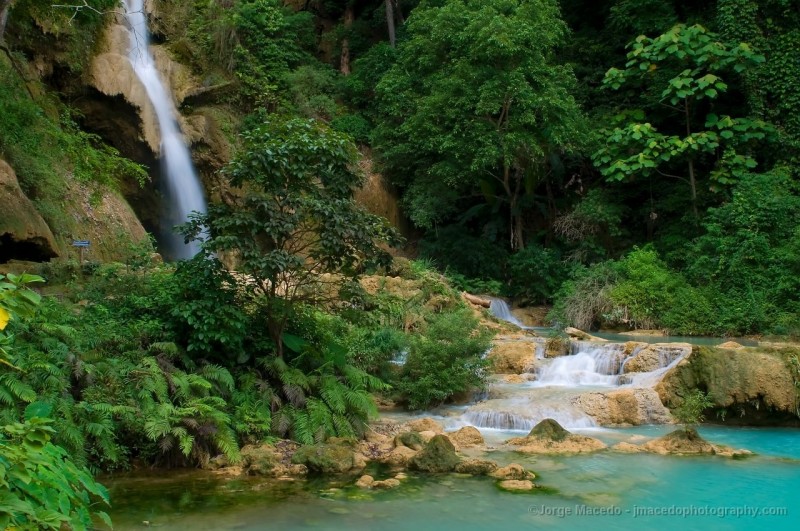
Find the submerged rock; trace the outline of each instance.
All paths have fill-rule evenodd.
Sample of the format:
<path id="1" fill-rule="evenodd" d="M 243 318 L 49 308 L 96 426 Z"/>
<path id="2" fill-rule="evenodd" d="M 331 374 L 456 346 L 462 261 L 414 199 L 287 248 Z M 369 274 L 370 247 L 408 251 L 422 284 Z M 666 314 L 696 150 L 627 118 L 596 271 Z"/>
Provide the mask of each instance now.
<path id="1" fill-rule="evenodd" d="M 375 481 L 372 485 L 372 488 L 379 489 L 391 489 L 400 486 L 400 480 L 393 478 L 388 479 L 379 481 Z"/>
<path id="2" fill-rule="evenodd" d="M 500 489 L 511 492 L 525 492 L 532 491 L 535 487 L 534 483 L 529 480 L 504 480 L 498 482 L 497 485 Z"/>
<path id="3" fill-rule="evenodd" d="M 465 474 L 480 476 L 490 475 L 498 470 L 498 465 L 496 462 L 489 460 L 475 458 L 471 459 L 467 459 L 457 464 L 455 468 L 455 472 Z"/>
<path id="4" fill-rule="evenodd" d="M 605 448 L 605 444 L 594 438 L 572 434 L 562 427 L 554 419 L 545 419 L 535 426 L 526 437 L 512 439 L 506 442 L 510 445 L 516 446 L 515 450 L 523 453 L 548 454 L 579 453 L 596 451 Z"/>
<path id="5" fill-rule="evenodd" d="M 454 446 L 448 437 L 444 435 L 437 435 L 429 441 L 422 450 L 409 460 L 409 467 L 413 469 L 425 472 L 436 473 L 449 472 L 454 470 L 456 466 L 461 460 L 456 454 Z"/>
<path id="6" fill-rule="evenodd" d="M 687 429 L 679 429 L 657 439 L 652 440 L 642 445 L 642 450 L 663 455 L 687 455 L 706 454 L 710 455 L 725 454 L 732 456 L 736 453 L 732 448 L 721 445 L 715 445 L 707 441 L 700 436 L 694 428 Z M 747 451 L 739 451 L 742 453 L 750 453 Z"/>
<path id="7" fill-rule="evenodd" d="M 535 475 L 533 472 L 527 471 L 519 464 L 512 463 L 489 474 L 492 477 L 503 480 L 530 480 L 535 479 Z"/>

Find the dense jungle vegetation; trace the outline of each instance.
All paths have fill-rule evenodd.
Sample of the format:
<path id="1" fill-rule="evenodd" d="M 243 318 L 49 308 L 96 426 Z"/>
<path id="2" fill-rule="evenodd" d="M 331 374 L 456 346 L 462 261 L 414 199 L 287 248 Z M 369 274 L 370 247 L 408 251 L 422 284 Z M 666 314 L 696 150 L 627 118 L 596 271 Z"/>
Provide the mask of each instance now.
<path id="1" fill-rule="evenodd" d="M 54 263 L 43 267 L 44 289 L 29 275 L 0 277 L 0 484 L 0 525 L 24 528 L 90 525 L 89 505 L 107 495 L 84 471 L 125 469 L 139 463 L 173 466 L 202 464 L 220 452 L 235 462 L 241 445 L 280 436 L 309 444 L 333 436 L 358 437 L 376 411 L 375 392 L 414 409 L 437 405 L 482 385 L 488 336 L 454 289 L 512 297 L 521 304 L 551 304 L 554 323 L 582 327 L 657 328 L 680 334 L 800 334 L 800 195 L 796 165 L 800 136 L 800 5 L 794 0 L 305 0 L 162 0 L 153 19 L 160 41 L 214 91 L 215 103 L 232 117 L 229 130 L 236 154 L 220 173 L 237 192 L 182 228 L 187 238 L 209 233 L 201 255 L 173 266 L 152 263 L 149 243 L 131 244 L 125 264 Z M 24 190 L 45 212 L 60 200 L 57 168 L 68 167 L 82 180 L 107 187 L 146 181 L 145 171 L 109 145 L 112 141 L 82 127 L 82 118 L 71 103 L 114 2 L 97 0 L 57 9 L 42 0 L 0 0 L 0 155 L 15 167 Z M 402 207 L 413 225 L 404 245 L 420 260 L 391 260 L 385 248 L 402 243 L 398 232 L 354 203 L 353 191 L 362 180 L 355 163 L 367 153 L 400 194 Z M 34 73 L 42 55 L 58 66 L 38 79 Z M 216 258 L 227 252 L 239 259 L 235 275 Z M 29 482 L 34 465 L 46 480 Z"/>

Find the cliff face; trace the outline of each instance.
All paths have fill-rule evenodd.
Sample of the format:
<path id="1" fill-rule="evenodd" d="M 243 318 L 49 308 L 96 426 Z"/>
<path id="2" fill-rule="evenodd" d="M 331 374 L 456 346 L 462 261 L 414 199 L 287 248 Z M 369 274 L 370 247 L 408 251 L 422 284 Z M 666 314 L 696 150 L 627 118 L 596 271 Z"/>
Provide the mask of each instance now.
<path id="1" fill-rule="evenodd" d="M 800 377 L 792 361 L 800 356 L 800 349 L 794 348 L 768 349 L 751 348 L 729 349 L 694 347 L 692 354 L 668 372 L 656 388 L 663 403 L 671 408 L 680 405 L 684 391 L 696 388 L 706 391 L 715 405 L 706 414 L 707 421 L 731 424 L 760 425 L 798 425 L 798 388 L 795 383 Z"/>

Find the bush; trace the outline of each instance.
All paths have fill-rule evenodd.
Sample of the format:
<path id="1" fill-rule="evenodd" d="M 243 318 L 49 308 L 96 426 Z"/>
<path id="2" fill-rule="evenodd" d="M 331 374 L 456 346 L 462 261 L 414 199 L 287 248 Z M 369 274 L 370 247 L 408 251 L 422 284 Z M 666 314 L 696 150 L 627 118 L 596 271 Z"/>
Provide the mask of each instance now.
<path id="1" fill-rule="evenodd" d="M 530 245 L 510 257 L 509 264 L 511 283 L 510 289 L 511 295 L 523 303 L 545 303 L 552 300 L 560 287 L 569 275 L 571 267 L 562 260 L 557 250 Z"/>
<path id="2" fill-rule="evenodd" d="M 439 314 L 432 317 L 420 334 L 409 336 L 409 354 L 396 386 L 411 409 L 421 409 L 442 404 L 454 396 L 485 385 L 485 369 L 489 363 L 482 357 L 490 346 L 490 335 L 487 331 L 479 329 L 477 320 L 468 309 L 463 309 L 455 312 Z"/>
<path id="3" fill-rule="evenodd" d="M 675 417 L 684 427 L 686 431 L 705 420 L 703 412 L 714 405 L 706 393 L 698 389 L 696 389 L 684 396 L 680 405 L 671 412 Z"/>
<path id="4" fill-rule="evenodd" d="M 502 246 L 488 238 L 473 235 L 468 229 L 461 225 L 452 225 L 438 230 L 435 235 L 431 233 L 421 240 L 419 246 L 420 255 L 433 261 L 440 270 L 454 271 L 469 278 L 498 280 L 505 278 L 505 267 L 508 257 L 508 253 Z"/>

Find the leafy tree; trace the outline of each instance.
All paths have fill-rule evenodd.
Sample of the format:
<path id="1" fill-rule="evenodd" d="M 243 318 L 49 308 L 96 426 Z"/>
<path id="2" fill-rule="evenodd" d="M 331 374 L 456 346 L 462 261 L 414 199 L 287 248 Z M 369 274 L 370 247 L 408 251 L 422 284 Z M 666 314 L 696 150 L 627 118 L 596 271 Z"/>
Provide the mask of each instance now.
<path id="1" fill-rule="evenodd" d="M 563 42 L 568 30 L 559 17 L 558 3 L 553 0 L 491 0 L 457 0 L 446 2 L 430 0 L 421 2 L 406 22 L 407 40 L 398 43 L 396 62 L 377 86 L 378 101 L 384 114 L 375 134 L 381 156 L 394 178 L 408 186 L 404 196 L 412 219 L 420 227 L 432 227 L 455 215 L 466 197 L 484 197 L 508 216 L 510 247 L 524 247 L 524 217 L 535 189 L 559 171 L 561 157 L 576 150 L 581 139 L 582 114 L 570 93 L 575 83 L 570 67 L 555 64 L 553 50 Z"/>
<path id="2" fill-rule="evenodd" d="M 202 246 L 207 253 L 231 253 L 237 262 L 237 271 L 244 276 L 243 283 L 255 304 L 260 306 L 277 356 L 282 357 L 284 341 L 283 334 L 295 306 L 300 303 L 318 303 L 335 299 L 345 279 L 356 278 L 363 270 L 390 263 L 391 257 L 378 243 L 394 244 L 400 240 L 398 234 L 384 219 L 366 212 L 353 201 L 353 192 L 361 178 L 355 169 L 358 153 L 350 138 L 314 120 L 272 118 L 244 135 L 245 147 L 225 170 L 233 186 L 242 190 L 242 197 L 233 197 L 225 204 L 212 205 L 207 215 L 197 216 L 185 229 L 189 238 L 206 230 L 209 236 Z"/>
<path id="3" fill-rule="evenodd" d="M 625 69 L 612 68 L 605 74 L 604 85 L 616 90 L 628 83 L 653 84 L 661 90 L 657 96 L 659 104 L 673 111 L 674 117 L 664 124 L 665 133 L 646 119 L 644 111 L 639 109 L 616 117 L 620 124 L 612 130 L 604 130 L 599 133 L 608 140 L 593 156 L 595 164 L 609 181 L 622 181 L 638 176 L 658 175 L 685 181 L 689 186 L 693 214 L 698 218 L 698 162 L 703 155 L 716 155 L 709 178 L 715 186 L 732 184 L 746 172 L 757 165 L 756 157 L 750 148 L 754 142 L 765 139 L 772 129 L 762 121 L 742 117 L 720 116 L 710 111 L 708 102 L 716 100 L 729 89 L 722 76 L 728 71 L 739 73 L 765 60 L 745 43 L 731 46 L 721 42 L 716 35 L 699 25 L 678 24 L 664 34 L 651 38 L 641 35 L 631 44 Z M 681 164 L 686 168 L 686 174 L 679 170 Z"/>

